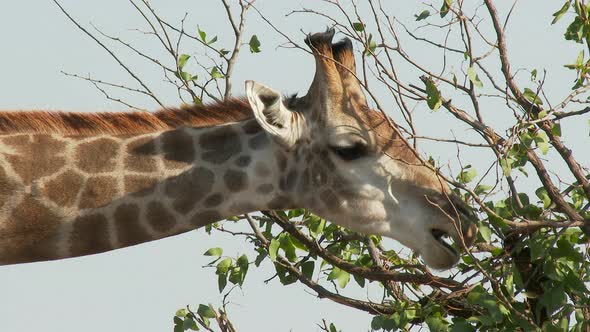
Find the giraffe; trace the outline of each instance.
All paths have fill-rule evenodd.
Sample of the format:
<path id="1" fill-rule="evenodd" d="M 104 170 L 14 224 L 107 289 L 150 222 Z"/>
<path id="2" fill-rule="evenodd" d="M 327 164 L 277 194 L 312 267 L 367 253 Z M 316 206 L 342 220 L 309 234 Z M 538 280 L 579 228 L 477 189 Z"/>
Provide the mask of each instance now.
<path id="1" fill-rule="evenodd" d="M 455 196 L 432 168 L 420 162 L 415 151 L 404 142 L 384 115 L 368 108 L 365 96 L 355 76 L 354 53 L 349 39 L 333 44 L 334 29 L 306 37 L 316 63 L 316 73 L 306 96 L 286 98 L 264 84 L 246 81 L 246 98 L 231 99 L 206 106 L 194 105 L 154 112 L 78 113 L 30 111 L 0 112 L 0 265 L 52 260 L 104 252 L 182 233 L 231 216 L 262 210 L 305 208 L 337 224 L 365 234 L 377 234 L 393 238 L 420 254 L 427 265 L 437 269 L 451 268 L 459 259 L 458 251 L 441 238 L 446 235 L 454 240 L 458 249 L 471 245 L 475 237 L 474 214 Z"/>

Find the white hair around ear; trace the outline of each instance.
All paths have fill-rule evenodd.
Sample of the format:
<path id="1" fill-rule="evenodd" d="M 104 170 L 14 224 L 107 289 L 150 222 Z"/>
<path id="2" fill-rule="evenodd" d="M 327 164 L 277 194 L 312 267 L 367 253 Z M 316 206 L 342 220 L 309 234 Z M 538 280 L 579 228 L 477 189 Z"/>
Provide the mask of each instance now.
<path id="1" fill-rule="evenodd" d="M 255 117 L 260 126 L 272 136 L 278 143 L 287 147 L 293 146 L 301 136 L 305 127 L 305 122 L 302 116 L 290 110 L 283 104 L 282 95 L 278 92 L 262 84 L 252 81 L 245 81 L 246 95 Z"/>

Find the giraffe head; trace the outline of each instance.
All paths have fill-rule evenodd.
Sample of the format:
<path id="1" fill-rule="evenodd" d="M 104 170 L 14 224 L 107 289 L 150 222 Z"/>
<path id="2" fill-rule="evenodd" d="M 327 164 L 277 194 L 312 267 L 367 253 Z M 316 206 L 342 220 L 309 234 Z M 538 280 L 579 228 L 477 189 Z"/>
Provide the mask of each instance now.
<path id="1" fill-rule="evenodd" d="M 306 42 L 312 49 L 316 63 L 315 76 L 306 97 L 283 99 L 281 94 L 266 86 L 250 81 L 246 82 L 246 93 L 257 120 L 263 129 L 267 131 L 286 156 L 287 165 L 282 167 L 284 182 L 294 182 L 293 177 L 298 178 L 295 185 L 286 186 L 294 205 L 304 207 L 320 216 L 340 225 L 365 234 L 377 234 L 393 238 L 420 254 L 428 266 L 440 269 L 450 268 L 458 261 L 459 255 L 456 249 L 441 239 L 447 235 L 456 242 L 459 249 L 472 244 L 476 234 L 475 217 L 467 206 L 453 194 L 447 185 L 432 168 L 420 161 L 414 150 L 401 139 L 397 130 L 385 116 L 368 108 L 365 97 L 355 75 L 355 64 L 350 39 L 332 45 L 333 30 L 308 36 Z"/>

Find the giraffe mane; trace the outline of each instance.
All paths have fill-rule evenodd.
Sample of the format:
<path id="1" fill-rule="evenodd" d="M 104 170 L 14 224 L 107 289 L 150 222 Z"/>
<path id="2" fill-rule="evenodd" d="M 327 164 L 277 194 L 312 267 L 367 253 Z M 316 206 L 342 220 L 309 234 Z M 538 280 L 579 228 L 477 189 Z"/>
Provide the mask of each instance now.
<path id="1" fill-rule="evenodd" d="M 139 111 L 127 112 L 87 112 L 39 111 L 0 111 L 0 134 L 7 133 L 41 133 L 71 135 L 99 134 L 101 133 L 118 135 L 148 133 L 149 132 L 170 130 L 182 126 L 204 127 L 239 121 L 253 116 L 251 108 L 245 98 L 232 98 L 228 100 L 204 105 L 185 105 L 178 108 L 165 108 L 155 112 L 143 112 Z"/>

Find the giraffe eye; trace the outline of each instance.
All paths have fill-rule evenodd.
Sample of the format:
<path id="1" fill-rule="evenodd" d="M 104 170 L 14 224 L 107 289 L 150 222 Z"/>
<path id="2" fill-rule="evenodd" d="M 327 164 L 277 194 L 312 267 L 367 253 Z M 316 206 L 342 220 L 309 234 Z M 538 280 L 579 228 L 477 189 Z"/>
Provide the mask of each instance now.
<path id="1" fill-rule="evenodd" d="M 350 161 L 358 159 L 367 155 L 368 153 L 368 148 L 365 144 L 361 143 L 355 143 L 354 145 L 348 146 L 335 146 L 331 147 L 332 151 L 342 159 L 346 161 Z"/>

